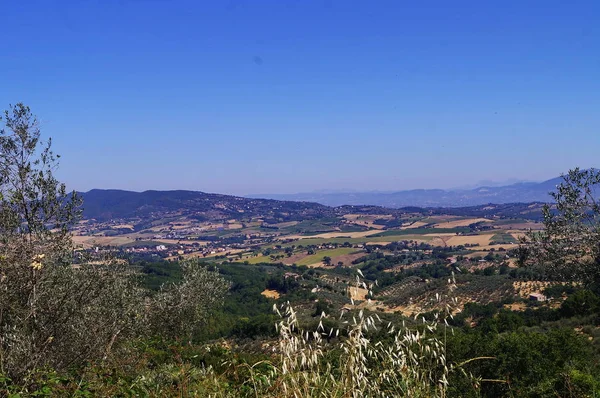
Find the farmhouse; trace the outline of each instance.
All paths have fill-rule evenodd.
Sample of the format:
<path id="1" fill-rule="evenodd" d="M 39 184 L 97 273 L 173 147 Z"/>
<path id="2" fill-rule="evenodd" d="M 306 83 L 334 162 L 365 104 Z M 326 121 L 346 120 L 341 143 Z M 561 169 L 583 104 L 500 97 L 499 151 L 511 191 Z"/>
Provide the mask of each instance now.
<path id="1" fill-rule="evenodd" d="M 532 301 L 543 302 L 547 300 L 547 297 L 544 295 L 540 293 L 532 293 L 529 295 L 529 299 Z"/>
<path id="2" fill-rule="evenodd" d="M 300 275 L 295 273 L 290 272 L 286 272 L 284 275 L 285 280 L 286 279 L 288 278 L 292 278 L 296 280 L 300 277 Z"/>

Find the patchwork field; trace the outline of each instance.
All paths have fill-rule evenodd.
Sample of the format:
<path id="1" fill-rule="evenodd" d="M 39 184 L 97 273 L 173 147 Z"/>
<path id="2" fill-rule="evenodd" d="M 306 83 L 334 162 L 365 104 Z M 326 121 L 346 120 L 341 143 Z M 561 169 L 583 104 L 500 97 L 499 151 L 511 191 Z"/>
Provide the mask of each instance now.
<path id="1" fill-rule="evenodd" d="M 381 231 L 375 231 L 371 230 L 369 231 L 347 232 L 338 231 L 340 232 L 330 232 L 322 233 L 314 235 L 307 236 L 301 235 L 295 235 L 285 236 L 286 239 L 301 239 L 299 240 L 308 239 L 320 239 L 343 238 L 359 238 L 366 237 L 376 234 Z"/>
<path id="2" fill-rule="evenodd" d="M 184 259 L 192 259 L 199 258 L 209 260 L 213 259 L 218 256 L 227 256 L 230 258 L 239 258 L 235 256 L 246 251 L 242 249 L 231 249 L 224 252 L 220 252 L 205 254 L 200 253 L 202 252 L 183 253 L 179 253 L 175 255 L 170 256 L 165 259 L 170 260 L 178 260 L 180 256 Z"/>
<path id="3" fill-rule="evenodd" d="M 82 245 L 83 247 L 104 246 L 120 246 L 128 244 L 135 242 L 135 239 L 129 236 L 120 235 L 118 236 L 109 237 L 103 236 L 73 236 L 73 242 L 77 245 Z"/>
<path id="4" fill-rule="evenodd" d="M 501 232 L 503 233 L 494 234 L 491 239 L 491 243 L 517 243 L 517 239 L 511 234 L 506 232 Z"/>
<path id="5" fill-rule="evenodd" d="M 130 224 L 119 224 L 111 226 L 112 229 L 127 229 L 134 230 L 134 226 Z"/>
<path id="6" fill-rule="evenodd" d="M 292 227 L 298 224 L 300 222 L 296 221 L 291 221 L 289 222 L 285 222 L 273 224 L 271 225 L 278 228 L 287 228 Z"/>
<path id="7" fill-rule="evenodd" d="M 469 218 L 465 219 L 441 222 L 434 225 L 435 228 L 452 228 L 469 226 L 469 225 L 477 223 L 491 223 L 494 221 L 484 218 Z"/>
<path id="8" fill-rule="evenodd" d="M 331 264 L 333 265 L 337 264 L 338 258 L 350 255 L 351 253 L 355 253 L 357 250 L 353 248 L 336 248 L 338 249 L 321 250 L 316 253 L 312 255 L 307 255 L 293 262 L 298 265 L 317 266 L 324 265 L 323 260 L 324 257 L 331 257 Z"/>
<path id="9" fill-rule="evenodd" d="M 266 263 L 279 263 L 323 267 L 323 257 L 330 257 L 332 266 L 341 263 L 348 267 L 366 251 L 382 250 L 371 246 L 383 246 L 394 242 L 407 241 L 417 244 L 427 244 L 434 247 L 465 246 L 466 253 L 484 257 L 492 249 L 512 249 L 528 228 L 539 228 L 541 224 L 528 220 L 519 212 L 514 219 L 491 214 L 495 218 L 485 218 L 489 214 L 480 212 L 466 216 L 437 214 L 432 211 L 398 213 L 393 210 L 370 207 L 352 209 L 350 214 L 328 214 L 324 216 L 310 216 L 290 221 L 283 212 L 276 217 L 249 217 L 213 219 L 198 219 L 185 215 L 169 214 L 154 220 L 124 219 L 91 225 L 88 221 L 80 223 L 74 241 L 80 247 L 86 248 L 103 247 L 128 249 L 146 247 L 143 251 L 127 250 L 127 253 L 152 253 L 161 257 L 176 259 L 180 256 L 205 258 L 212 261 L 237 261 L 251 264 Z M 319 246 L 346 246 L 335 249 L 324 249 Z M 165 244 L 166 249 L 156 247 Z"/>
<path id="10" fill-rule="evenodd" d="M 355 245 L 359 245 L 373 243 L 386 244 L 395 241 L 414 241 L 418 243 L 422 242 L 427 243 L 431 242 L 434 238 L 433 236 L 416 235 L 394 235 L 374 237 L 370 236 L 366 238 L 333 238 L 329 239 L 317 238 L 311 238 L 298 240 L 281 245 L 285 247 L 300 245 L 308 246 L 309 245 L 319 245 L 327 243 L 335 243 L 339 244 L 348 243 Z"/>
<path id="11" fill-rule="evenodd" d="M 342 217 L 350 223 L 362 226 L 381 230 L 385 228 L 384 225 L 375 223 L 376 220 L 390 220 L 394 217 L 388 214 L 382 215 L 373 215 L 351 214 L 347 214 Z"/>
<path id="12" fill-rule="evenodd" d="M 489 243 L 493 235 L 492 233 L 488 233 L 484 234 L 472 235 L 458 236 L 454 236 L 450 237 L 446 242 L 447 245 L 453 245 L 451 246 L 470 244 L 477 244 L 481 246 L 489 245 Z"/>
<path id="13" fill-rule="evenodd" d="M 407 226 L 402 227 L 402 229 L 413 229 L 422 227 L 426 225 L 428 225 L 428 223 L 424 221 L 417 221 Z"/>
<path id="14" fill-rule="evenodd" d="M 432 224 L 448 222 L 465 219 L 463 217 L 448 215 L 436 215 L 438 216 L 434 216 L 428 217 L 420 221 L 427 223 L 425 224 Z"/>

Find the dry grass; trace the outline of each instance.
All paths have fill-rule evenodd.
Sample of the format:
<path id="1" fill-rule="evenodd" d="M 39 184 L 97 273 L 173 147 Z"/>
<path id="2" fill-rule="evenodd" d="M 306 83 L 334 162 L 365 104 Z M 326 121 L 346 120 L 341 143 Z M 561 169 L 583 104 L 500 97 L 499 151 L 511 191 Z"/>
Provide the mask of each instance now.
<path id="1" fill-rule="evenodd" d="M 484 246 L 488 245 L 493 235 L 494 234 L 481 234 L 477 235 L 472 235 L 460 236 L 458 235 L 450 237 L 446 243 L 453 246 L 469 244 L 479 244 L 480 246 Z"/>
<path id="2" fill-rule="evenodd" d="M 320 257 L 318 261 L 308 264 L 303 260 L 310 256 L 304 252 L 301 253 L 297 253 L 291 256 L 292 257 L 287 257 L 281 260 L 284 264 L 288 265 L 297 264 L 304 264 L 308 266 L 313 268 L 318 267 L 328 267 L 322 262 Z M 363 251 L 356 253 L 351 253 L 336 255 L 330 255 L 331 261 L 332 266 L 337 266 L 338 262 L 342 262 L 344 266 L 351 266 L 353 261 L 365 255 Z"/>
<path id="3" fill-rule="evenodd" d="M 300 222 L 296 221 L 291 221 L 287 222 L 284 222 L 273 224 L 270 225 L 280 228 L 288 228 L 296 225 Z"/>
<path id="4" fill-rule="evenodd" d="M 135 242 L 135 239 L 129 236 L 125 235 L 114 236 L 116 237 L 92 236 L 73 236 L 73 242 L 77 245 L 83 245 L 84 247 L 105 246 L 120 246 L 134 242 Z"/>
<path id="5" fill-rule="evenodd" d="M 368 299 L 367 298 L 369 294 L 369 290 L 363 287 L 353 286 L 349 287 L 348 288 L 348 293 L 352 300 L 358 300 L 356 301 Z"/>
<path id="6" fill-rule="evenodd" d="M 410 225 L 400 228 L 403 229 L 410 229 L 419 228 L 424 226 L 428 224 L 427 222 L 421 221 L 416 221 Z"/>
<path id="7" fill-rule="evenodd" d="M 489 251 L 482 250 L 478 247 L 476 248 L 474 248 L 472 252 L 468 254 L 465 254 L 464 257 L 469 258 L 471 258 L 479 256 L 483 257 L 489 253 Z"/>
<path id="8" fill-rule="evenodd" d="M 457 220 L 440 222 L 434 225 L 435 228 L 451 228 L 464 227 L 474 223 L 485 222 L 490 223 L 494 221 L 488 219 L 482 218 L 469 218 L 467 219 Z"/>
<path id="9" fill-rule="evenodd" d="M 525 298 L 529 298 L 529 295 L 535 293 L 543 293 L 544 289 L 552 285 L 558 284 L 557 282 L 539 281 L 513 281 L 513 287 L 516 293 L 521 297 Z"/>
<path id="10" fill-rule="evenodd" d="M 447 294 L 438 295 L 435 300 L 438 311 L 431 320 L 416 320 L 408 325 L 404 322 L 394 324 L 382 321 L 377 314 L 371 315 L 361 307 L 366 301 L 342 311 L 340 326 L 331 328 L 326 325 L 325 318 L 336 317 L 340 314 L 321 314 L 319 325 L 313 330 L 300 330 L 295 309 L 288 303 L 273 308 L 281 318 L 276 325 L 279 336 L 277 340 L 263 343 L 261 348 L 272 353 L 269 358 L 252 364 L 245 363 L 232 356 L 224 365 L 235 374 L 235 384 L 230 383 L 211 367 L 193 368 L 169 364 L 150 368 L 134 380 L 136 396 L 175 396 L 172 391 L 178 391 L 177 396 L 203 396 L 219 398 L 244 396 L 276 398 L 324 397 L 341 398 L 383 397 L 447 397 L 449 375 L 456 373 L 466 376 L 476 393 L 482 380 L 473 377 L 464 365 L 480 358 L 473 358 L 461 364 L 447 362 L 445 335 L 451 332 L 445 322 L 453 308 L 452 292 L 455 285 L 452 281 Z M 370 287 L 357 278 L 356 288 L 360 292 L 369 291 Z M 216 343 L 206 347 L 207 353 L 214 347 L 231 349 L 231 345 Z M 388 338 L 370 339 L 369 332 L 386 333 Z"/>
<path id="11" fill-rule="evenodd" d="M 235 229 L 239 229 L 243 228 L 243 225 L 240 223 L 228 223 L 230 224 L 225 224 L 225 228 L 228 229 L 232 230 Z"/>
<path id="12" fill-rule="evenodd" d="M 279 299 L 280 297 L 281 296 L 279 292 L 275 290 L 266 289 L 260 293 L 262 294 L 260 295 L 266 296 L 264 297 L 275 299 Z"/>
<path id="13" fill-rule="evenodd" d="M 443 236 L 435 236 L 431 242 L 431 243 L 433 246 L 437 246 L 444 247 L 448 246 L 448 243 L 449 237 Z"/>
<path id="14" fill-rule="evenodd" d="M 363 251 L 356 253 L 351 253 L 332 257 L 331 263 L 335 265 L 336 265 L 340 262 L 342 262 L 344 266 L 351 266 L 353 261 L 364 256 L 365 254 Z"/>
<path id="15" fill-rule="evenodd" d="M 325 256 L 332 258 L 331 264 L 333 265 L 338 264 L 336 258 L 342 258 L 353 254 L 358 249 L 351 248 L 339 247 L 335 249 L 318 250 L 315 254 L 308 255 L 306 252 L 298 253 L 288 258 L 281 260 L 286 264 L 306 265 L 311 267 L 326 266 L 322 261 Z M 365 255 L 361 251 L 360 255 Z"/>
<path id="16" fill-rule="evenodd" d="M 287 265 L 291 265 L 300 261 L 305 258 L 309 256 L 305 251 L 301 252 L 296 253 L 289 257 L 282 259 L 282 262 Z"/>
<path id="17" fill-rule="evenodd" d="M 117 225 L 111 226 L 112 229 L 128 229 L 133 230 L 134 228 L 134 226 L 130 224 L 121 224 Z"/>
<path id="18" fill-rule="evenodd" d="M 392 307 L 386 306 L 379 306 L 384 309 L 384 312 L 391 313 L 399 313 L 407 317 L 412 317 L 416 314 L 422 313 L 426 311 L 425 308 L 413 303 L 409 304 Z"/>
<path id="19" fill-rule="evenodd" d="M 369 316 L 357 305 L 344 323 L 344 334 L 338 329 L 328 329 L 320 322 L 315 331 L 299 331 L 296 313 L 289 304 L 273 308 L 282 318 L 278 324 L 279 338 L 277 346 L 273 348 L 278 356 L 272 360 L 245 367 L 250 372 L 248 384 L 254 391 L 254 396 L 273 397 L 342 397 L 346 398 L 373 397 L 446 397 L 449 373 L 459 372 L 469 377 L 476 390 L 481 382 L 468 375 L 462 364 L 451 364 L 446 362 L 446 349 L 443 338 L 437 337 L 436 329 L 447 330 L 444 321 L 451 312 L 453 300 L 451 296 L 454 283 L 449 286 L 449 295 L 436 296 L 436 301 L 443 310 L 437 313 L 431 321 L 424 320 L 420 325 L 408 327 L 403 323 L 397 326 L 383 323 L 377 315 Z M 326 352 L 330 352 L 325 338 L 339 340 L 339 359 L 323 361 Z M 390 337 L 377 342 L 367 339 L 367 332 L 376 330 L 386 332 Z M 356 291 L 360 297 L 371 288 L 357 278 Z M 257 364 L 269 364 L 271 370 L 267 374 L 258 372 Z M 337 368 L 332 368 L 332 363 L 339 364 Z M 485 358 L 474 358 L 466 362 Z M 329 316 L 323 313 L 321 319 Z"/>
<path id="20" fill-rule="evenodd" d="M 283 319 L 277 324 L 280 335 L 278 348 L 279 358 L 273 366 L 273 371 L 260 387 L 271 392 L 265 396 L 276 397 L 346 397 L 350 398 L 396 396 L 421 397 L 446 396 L 447 380 L 451 367 L 446 363 L 445 348 L 441 340 L 434 336 L 438 322 L 425 323 L 422 328 L 416 330 L 403 327 L 397 330 L 390 324 L 383 327 L 391 337 L 387 343 L 374 343 L 365 337 L 368 331 L 378 329 L 379 318 L 365 315 L 362 310 L 349 321 L 345 339 L 340 344 L 341 352 L 339 360 L 340 367 L 335 373 L 330 363 L 323 364 L 322 359 L 325 352 L 324 336 L 339 336 L 340 330 L 328 330 L 320 323 L 316 331 L 306 332 L 298 330 L 298 322 L 293 308 L 289 305 L 283 308 L 283 314 L 276 309 Z M 371 363 L 377 363 L 378 367 L 372 367 Z"/>
<path id="21" fill-rule="evenodd" d="M 525 303 L 521 302 L 517 302 L 517 303 L 506 304 L 505 303 L 504 308 L 508 309 L 512 311 L 524 311 L 527 309 L 527 305 Z"/>
<path id="22" fill-rule="evenodd" d="M 371 242 L 367 242 L 364 244 L 368 246 L 381 245 L 387 245 L 393 242 L 389 241 L 373 241 Z"/>
<path id="23" fill-rule="evenodd" d="M 372 215 L 356 214 L 348 214 L 343 216 L 348 222 L 353 224 L 365 227 L 369 227 L 374 229 L 381 230 L 386 226 L 374 223 L 375 220 L 382 219 L 389 220 L 393 218 L 393 216 L 389 214 Z"/>

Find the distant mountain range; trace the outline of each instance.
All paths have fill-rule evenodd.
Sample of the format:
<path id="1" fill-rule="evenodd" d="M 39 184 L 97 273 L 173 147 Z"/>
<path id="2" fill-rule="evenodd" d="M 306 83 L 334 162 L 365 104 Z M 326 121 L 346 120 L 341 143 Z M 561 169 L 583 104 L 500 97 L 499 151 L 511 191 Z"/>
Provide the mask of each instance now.
<path id="1" fill-rule="evenodd" d="M 472 189 L 443 190 L 439 189 L 421 189 L 392 192 L 321 192 L 290 194 L 270 194 L 250 195 L 251 198 L 264 198 L 291 201 L 314 202 L 329 206 L 354 205 L 371 205 L 392 208 L 399 208 L 408 206 L 429 207 L 455 207 L 476 206 L 490 203 L 499 204 L 512 203 L 549 202 L 551 198 L 549 192 L 554 191 L 557 185 L 562 181 L 562 176 L 542 182 L 521 182 L 503 186 L 484 186 Z"/>
<path id="2" fill-rule="evenodd" d="M 514 203 L 490 205 L 491 199 L 484 204 L 460 207 L 436 206 L 405 206 L 401 207 L 360 205 L 329 206 L 313 202 L 248 198 L 184 190 L 135 192 L 131 191 L 95 189 L 87 192 L 79 193 L 83 199 L 83 214 L 85 219 L 94 219 L 101 222 L 113 220 L 128 220 L 149 229 L 155 223 L 159 224 L 184 218 L 198 221 L 239 220 L 244 223 L 251 219 L 259 219 L 268 224 L 292 221 L 303 221 L 317 219 L 333 220 L 345 214 L 370 214 L 381 213 L 381 207 L 388 207 L 385 211 L 397 218 L 407 213 L 418 213 L 431 215 L 442 214 L 463 216 L 486 217 L 493 215 L 504 217 L 525 217 L 534 220 L 540 215 L 541 203 Z M 427 190 L 427 192 L 447 192 L 439 190 Z M 358 193 L 346 195 L 367 195 Z"/>
<path id="3" fill-rule="evenodd" d="M 474 189 L 443 190 L 439 189 L 424 189 L 393 192 L 321 192 L 294 194 L 255 195 L 251 197 L 242 197 L 183 190 L 138 192 L 119 190 L 107 190 L 95 189 L 88 192 L 80 193 L 84 200 L 84 217 L 100 220 L 139 218 L 154 220 L 184 216 L 207 220 L 222 219 L 246 219 L 250 217 L 260 217 L 266 221 L 275 220 L 298 221 L 315 218 L 331 217 L 340 212 L 356 211 L 347 207 L 356 206 L 377 206 L 401 210 L 412 207 L 416 211 L 442 211 L 442 208 L 462 208 L 469 213 L 478 214 L 486 209 L 485 205 L 492 203 L 497 205 L 551 201 L 549 194 L 563 179 L 559 177 L 539 183 L 524 182 L 498 187 L 481 187 Z M 509 207 L 508 213 L 516 211 Z M 346 209 L 338 208 L 345 205 Z"/>

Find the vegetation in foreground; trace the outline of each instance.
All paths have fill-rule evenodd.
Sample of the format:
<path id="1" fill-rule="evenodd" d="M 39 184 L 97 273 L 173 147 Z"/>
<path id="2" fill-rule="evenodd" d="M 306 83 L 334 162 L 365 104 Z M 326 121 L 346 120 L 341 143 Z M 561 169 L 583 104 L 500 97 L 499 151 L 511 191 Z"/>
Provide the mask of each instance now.
<path id="1" fill-rule="evenodd" d="M 522 269 L 510 268 L 505 262 L 507 254 L 489 251 L 486 269 L 478 268 L 479 259 L 464 258 L 461 247 L 435 248 L 409 241 L 374 247 L 352 266 L 318 270 L 280 264 L 220 264 L 193 262 L 138 262 L 130 265 L 109 258 L 92 261 L 74 248 L 68 231 L 80 215 L 80 200 L 52 176 L 57 164 L 49 144 L 42 145 L 37 122 L 26 106 L 18 104 L 5 113 L 5 128 L 0 135 L 0 183 L 2 187 L 0 231 L 0 392 L 8 396 L 199 396 L 332 397 L 395 396 L 426 397 L 437 396 L 496 397 L 597 396 L 600 392 L 600 351 L 597 342 L 600 317 L 598 235 L 600 209 L 595 205 L 593 188 L 600 183 L 600 172 L 573 170 L 555 195 L 557 206 L 544 209 L 544 230 L 527 235 L 518 254 Z M 526 279 L 548 283 L 544 291 L 551 305 L 516 298 L 509 287 Z M 421 298 L 419 310 L 405 316 L 385 310 L 408 301 L 407 293 Z M 280 299 L 265 298 L 264 290 L 277 291 Z M 465 302 L 464 297 L 477 295 L 479 302 Z M 496 241 L 511 240 L 508 236 L 496 236 Z M 365 293 L 353 299 L 352 290 Z"/>

